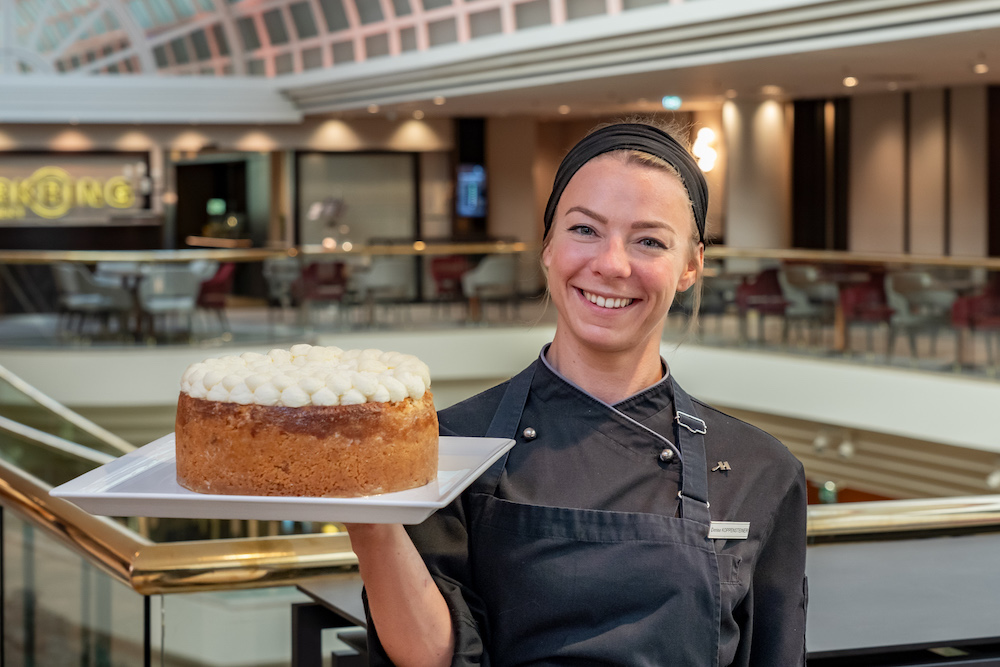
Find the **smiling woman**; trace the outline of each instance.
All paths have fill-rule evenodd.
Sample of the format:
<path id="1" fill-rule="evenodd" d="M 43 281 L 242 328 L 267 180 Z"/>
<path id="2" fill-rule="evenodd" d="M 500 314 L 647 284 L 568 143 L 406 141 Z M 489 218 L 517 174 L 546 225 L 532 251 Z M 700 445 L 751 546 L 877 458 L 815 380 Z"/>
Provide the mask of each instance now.
<path id="1" fill-rule="evenodd" d="M 511 380 L 438 414 L 442 434 L 515 438 L 518 443 L 454 502 L 418 526 L 354 525 L 348 527 L 366 587 L 372 664 L 421 665 L 542 664 L 794 666 L 804 664 L 806 489 L 801 464 L 773 437 L 689 397 L 659 355 L 660 334 L 675 293 L 695 286 L 702 268 L 707 197 L 705 182 L 691 155 L 667 133 L 644 123 L 623 123 L 597 129 L 571 150 L 560 166 L 546 211 L 542 259 L 558 317 L 555 335 L 534 363 Z"/>

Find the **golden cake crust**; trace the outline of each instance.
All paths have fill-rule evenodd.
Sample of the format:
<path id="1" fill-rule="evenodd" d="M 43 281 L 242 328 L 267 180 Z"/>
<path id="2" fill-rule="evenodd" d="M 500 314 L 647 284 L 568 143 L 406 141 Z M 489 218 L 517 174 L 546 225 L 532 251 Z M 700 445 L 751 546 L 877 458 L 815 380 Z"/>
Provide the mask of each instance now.
<path id="1" fill-rule="evenodd" d="M 216 494 L 330 497 L 351 497 L 398 491 L 421 486 L 436 478 L 438 462 L 438 424 L 430 390 L 420 398 L 385 403 L 369 402 L 355 405 L 286 407 L 213 401 L 180 394 L 176 420 L 176 455 L 178 483 L 193 491 Z"/>

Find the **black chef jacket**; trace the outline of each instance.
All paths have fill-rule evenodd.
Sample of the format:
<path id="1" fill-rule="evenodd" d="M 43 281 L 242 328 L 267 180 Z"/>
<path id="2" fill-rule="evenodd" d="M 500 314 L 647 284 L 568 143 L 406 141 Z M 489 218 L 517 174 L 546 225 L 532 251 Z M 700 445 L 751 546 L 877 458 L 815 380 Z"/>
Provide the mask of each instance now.
<path id="1" fill-rule="evenodd" d="M 718 660 L 719 666 L 792 667 L 805 664 L 805 609 L 806 489 L 802 466 L 778 440 L 758 429 L 695 400 L 708 429 L 704 437 L 707 457 L 710 511 L 713 521 L 750 522 L 749 539 L 713 540 L 719 558 L 722 608 Z M 543 357 L 537 368 L 497 496 L 514 502 L 561 507 L 676 515 L 679 477 L 676 465 L 659 460 L 662 444 L 651 437 L 624 443 L 592 438 L 588 447 L 579 446 L 607 407 L 548 367 Z M 488 619 L 470 573 L 468 536 L 469 504 L 465 494 L 421 524 L 407 529 L 449 605 L 456 633 L 456 654 L 452 665 L 491 665 Z M 441 435 L 481 436 L 486 432 L 506 387 L 506 382 L 439 413 Z M 613 407 L 672 441 L 673 407 L 667 378 Z M 369 617 L 369 647 L 372 665 L 389 665 Z M 527 441 L 522 433 L 526 427 L 534 428 L 538 437 Z M 664 563 L 663 576 L 683 576 Z M 608 572 L 608 587 L 619 573 Z"/>

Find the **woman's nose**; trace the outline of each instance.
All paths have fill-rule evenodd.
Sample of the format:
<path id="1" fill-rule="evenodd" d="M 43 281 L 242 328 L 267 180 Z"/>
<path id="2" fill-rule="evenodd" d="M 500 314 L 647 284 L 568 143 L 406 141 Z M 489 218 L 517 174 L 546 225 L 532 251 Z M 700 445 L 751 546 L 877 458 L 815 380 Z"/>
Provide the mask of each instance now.
<path id="1" fill-rule="evenodd" d="M 620 239 L 609 238 L 601 244 L 593 263 L 594 270 L 606 277 L 624 277 L 629 275 L 631 271 L 629 259 L 624 243 Z"/>

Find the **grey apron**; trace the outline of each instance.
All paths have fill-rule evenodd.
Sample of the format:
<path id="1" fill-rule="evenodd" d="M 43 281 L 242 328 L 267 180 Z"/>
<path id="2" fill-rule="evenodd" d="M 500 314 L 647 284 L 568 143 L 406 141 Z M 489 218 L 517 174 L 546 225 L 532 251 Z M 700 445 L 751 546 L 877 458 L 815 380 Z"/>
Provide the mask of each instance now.
<path id="1" fill-rule="evenodd" d="M 705 429 L 689 396 L 670 378 L 675 409 L 674 432 L 676 446 L 610 407 L 606 410 L 611 429 L 636 438 L 659 438 L 674 453 L 673 465 L 681 465 L 678 516 L 540 506 L 511 502 L 496 496 L 507 454 L 474 483 L 470 495 L 473 518 L 470 538 L 473 587 L 482 595 L 488 615 L 488 637 L 484 637 L 493 667 L 513 665 L 646 665 L 659 667 L 718 665 L 721 604 L 719 571 L 713 543 L 708 538 L 707 468 L 703 436 Z M 516 437 L 537 361 L 510 382 L 486 436 Z"/>

